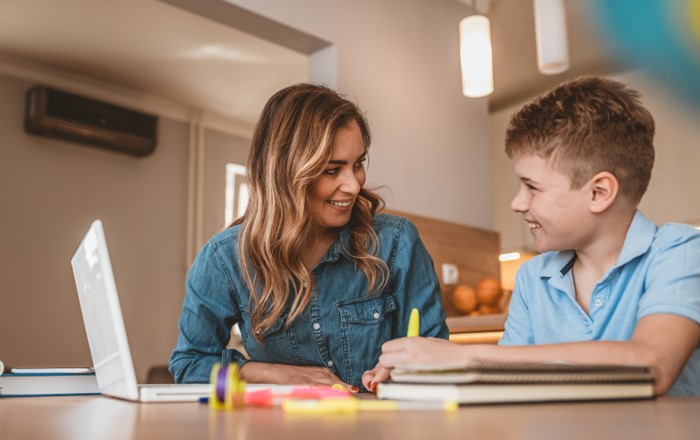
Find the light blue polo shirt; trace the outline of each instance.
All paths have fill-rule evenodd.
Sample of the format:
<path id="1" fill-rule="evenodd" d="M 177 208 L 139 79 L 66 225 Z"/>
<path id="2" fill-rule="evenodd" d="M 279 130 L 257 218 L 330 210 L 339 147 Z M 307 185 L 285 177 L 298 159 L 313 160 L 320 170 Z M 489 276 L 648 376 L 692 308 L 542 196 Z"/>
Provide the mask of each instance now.
<path id="1" fill-rule="evenodd" d="M 623 341 L 631 339 L 636 323 L 642 318 L 651 314 L 666 313 L 682 316 L 700 324 L 700 232 L 689 225 L 669 224 L 658 227 L 638 210 L 631 224 L 617 262 L 594 287 L 588 314 L 576 303 L 572 271 L 575 255 L 574 251 L 546 252 L 523 264 L 518 271 L 501 345 L 526 345 L 601 340 Z M 700 345 L 695 350 L 676 382 L 666 395 L 689 395 L 700 396 Z"/>

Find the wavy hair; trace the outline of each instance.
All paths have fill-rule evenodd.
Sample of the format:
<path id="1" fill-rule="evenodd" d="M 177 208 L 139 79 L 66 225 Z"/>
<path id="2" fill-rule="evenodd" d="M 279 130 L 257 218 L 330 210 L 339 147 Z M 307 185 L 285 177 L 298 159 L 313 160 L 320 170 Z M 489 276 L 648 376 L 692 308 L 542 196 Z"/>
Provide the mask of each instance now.
<path id="1" fill-rule="evenodd" d="M 249 192 L 248 206 L 244 215 L 232 224 L 243 224 L 238 247 L 243 275 L 251 293 L 249 305 L 254 336 L 261 344 L 264 333 L 287 313 L 285 324 L 289 326 L 307 307 L 311 297 L 313 280 L 302 259 L 303 246 L 311 236 L 313 228 L 307 201 L 309 191 L 328 165 L 336 132 L 354 121 L 359 125 L 366 150 L 371 144 L 371 133 L 366 119 L 357 106 L 334 91 L 324 86 L 302 83 L 282 89 L 271 97 L 264 108 L 255 129 L 247 163 Z M 379 244 L 372 223 L 373 217 L 385 204 L 379 195 L 362 187 L 353 207 L 350 221 L 347 225 L 349 232 L 349 253 L 368 281 L 368 293 L 383 289 L 388 279 L 388 267 L 376 254 Z"/>

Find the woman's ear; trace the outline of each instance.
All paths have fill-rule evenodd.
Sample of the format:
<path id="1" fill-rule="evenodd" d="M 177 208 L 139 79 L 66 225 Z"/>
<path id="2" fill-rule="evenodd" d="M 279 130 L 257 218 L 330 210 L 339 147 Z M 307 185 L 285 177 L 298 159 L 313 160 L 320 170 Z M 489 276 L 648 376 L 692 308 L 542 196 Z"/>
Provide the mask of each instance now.
<path id="1" fill-rule="evenodd" d="M 589 181 L 588 186 L 589 184 L 591 198 L 590 203 L 590 210 L 594 213 L 601 213 L 608 209 L 617 198 L 619 190 L 619 183 L 617 179 L 612 173 L 605 171 L 597 174 Z"/>

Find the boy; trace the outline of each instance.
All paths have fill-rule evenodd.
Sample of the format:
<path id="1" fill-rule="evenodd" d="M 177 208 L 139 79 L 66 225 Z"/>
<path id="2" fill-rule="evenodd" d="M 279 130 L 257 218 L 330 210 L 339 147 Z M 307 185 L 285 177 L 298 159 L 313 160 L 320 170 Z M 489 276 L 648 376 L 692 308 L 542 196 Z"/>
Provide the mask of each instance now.
<path id="1" fill-rule="evenodd" d="M 686 225 L 672 224 L 658 227 L 636 210 L 650 179 L 654 158 L 654 119 L 640 103 L 639 95 L 622 84 L 601 78 L 586 77 L 564 84 L 527 105 L 512 117 L 506 136 L 506 154 L 515 161 L 515 171 L 522 183 L 510 207 L 523 215 L 534 238 L 536 250 L 543 253 L 523 265 L 517 276 L 504 333 L 499 345 L 461 345 L 425 338 L 406 338 L 385 342 L 378 368 L 365 375 L 366 386 L 373 390 L 375 383 L 387 379 L 390 368 L 410 364 L 445 364 L 480 359 L 499 361 L 566 361 L 571 363 L 649 365 L 654 369 L 656 394 L 700 395 L 700 232 Z"/>

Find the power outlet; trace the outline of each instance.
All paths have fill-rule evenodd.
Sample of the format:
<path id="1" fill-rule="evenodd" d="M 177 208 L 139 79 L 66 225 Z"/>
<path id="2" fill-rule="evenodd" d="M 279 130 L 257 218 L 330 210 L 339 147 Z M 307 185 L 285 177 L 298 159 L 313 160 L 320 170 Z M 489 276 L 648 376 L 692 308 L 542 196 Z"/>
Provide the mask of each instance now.
<path id="1" fill-rule="evenodd" d="M 456 285 L 458 282 L 459 272 L 458 268 L 455 264 L 447 263 L 442 263 L 442 280 L 444 285 Z"/>

